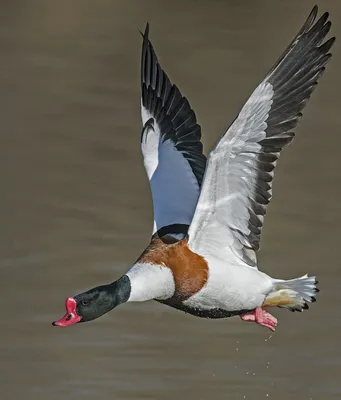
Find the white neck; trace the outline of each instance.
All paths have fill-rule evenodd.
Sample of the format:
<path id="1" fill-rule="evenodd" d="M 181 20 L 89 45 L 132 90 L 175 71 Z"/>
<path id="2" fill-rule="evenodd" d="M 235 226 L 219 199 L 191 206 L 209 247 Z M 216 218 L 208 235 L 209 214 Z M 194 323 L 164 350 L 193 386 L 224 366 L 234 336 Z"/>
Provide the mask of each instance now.
<path id="1" fill-rule="evenodd" d="M 148 263 L 137 263 L 125 274 L 130 278 L 131 292 L 128 301 L 145 301 L 153 299 L 165 300 L 173 296 L 175 289 L 175 285 L 172 273 L 170 269 L 164 266 Z"/>

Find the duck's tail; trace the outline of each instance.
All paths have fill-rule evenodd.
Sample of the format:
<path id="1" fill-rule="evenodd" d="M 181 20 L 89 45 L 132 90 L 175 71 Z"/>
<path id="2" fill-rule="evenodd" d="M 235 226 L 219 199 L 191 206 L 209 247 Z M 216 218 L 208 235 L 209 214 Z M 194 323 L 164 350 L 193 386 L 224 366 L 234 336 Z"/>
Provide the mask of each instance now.
<path id="1" fill-rule="evenodd" d="M 286 308 L 292 311 L 302 311 L 309 308 L 308 304 L 316 301 L 315 295 L 320 291 L 316 286 L 318 283 L 315 276 L 309 277 L 307 275 L 302 276 L 302 277 L 290 280 L 285 280 L 273 279 L 273 284 L 274 290 L 266 297 L 262 307 L 276 306 Z"/>

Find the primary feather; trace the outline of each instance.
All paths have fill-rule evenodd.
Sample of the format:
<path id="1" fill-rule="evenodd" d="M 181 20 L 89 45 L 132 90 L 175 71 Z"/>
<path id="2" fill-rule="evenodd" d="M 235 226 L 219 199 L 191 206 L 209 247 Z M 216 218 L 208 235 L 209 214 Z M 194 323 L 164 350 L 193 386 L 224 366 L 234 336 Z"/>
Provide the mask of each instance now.
<path id="1" fill-rule="evenodd" d="M 251 265 L 256 266 L 255 253 L 259 248 L 263 220 L 272 195 L 272 181 L 277 160 L 281 151 L 294 138 L 294 130 L 302 115 L 302 111 L 316 86 L 330 57 L 329 51 L 334 42 L 334 38 L 324 41 L 330 29 L 331 25 L 326 12 L 316 23 L 317 7 L 314 7 L 306 22 L 292 42 L 259 86 L 254 91 L 229 129 L 209 156 L 206 174 L 197 208 L 189 232 L 189 245 L 192 250 L 201 254 L 219 254 L 224 257 L 231 253 Z"/>

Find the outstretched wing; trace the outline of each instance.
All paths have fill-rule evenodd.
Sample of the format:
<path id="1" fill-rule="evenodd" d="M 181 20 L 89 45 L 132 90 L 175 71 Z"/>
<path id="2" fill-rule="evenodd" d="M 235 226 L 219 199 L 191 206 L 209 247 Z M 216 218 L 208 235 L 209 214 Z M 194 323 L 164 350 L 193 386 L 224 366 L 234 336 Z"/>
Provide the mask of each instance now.
<path id="1" fill-rule="evenodd" d="M 149 28 L 148 23 L 143 38 L 141 69 L 141 78 L 142 96 L 141 107 L 143 126 L 141 138 L 141 144 L 145 167 L 150 181 L 154 210 L 154 222 L 153 235 L 157 231 L 160 237 L 166 234 L 186 234 L 193 217 L 199 196 L 206 164 L 206 157 L 202 154 L 203 148 L 201 141 L 201 128 L 197 123 L 195 113 L 191 108 L 186 98 L 182 96 L 178 88 L 172 84 L 165 72 L 161 68 L 151 43 L 148 38 Z"/>
<path id="2" fill-rule="evenodd" d="M 272 195 L 271 190 L 276 162 L 281 151 L 294 138 L 294 130 L 302 114 L 301 113 L 317 84 L 331 55 L 329 51 L 334 42 L 334 38 L 323 42 L 330 29 L 331 25 L 326 12 L 315 24 L 318 8 L 314 7 L 306 22 L 292 42 L 263 81 L 252 94 L 233 123 L 209 156 L 206 174 L 197 208 L 189 232 L 189 247 L 202 255 L 207 254 L 220 255 L 226 259 L 227 250 L 255 267 L 256 260 L 255 253 L 259 248 L 261 231 L 265 214 Z"/>

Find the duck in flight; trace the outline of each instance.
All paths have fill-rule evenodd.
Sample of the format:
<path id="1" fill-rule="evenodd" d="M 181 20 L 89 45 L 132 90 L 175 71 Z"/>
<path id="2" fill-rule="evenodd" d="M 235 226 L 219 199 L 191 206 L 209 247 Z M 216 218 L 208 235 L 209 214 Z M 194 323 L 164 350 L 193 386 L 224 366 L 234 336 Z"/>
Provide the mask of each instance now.
<path id="1" fill-rule="evenodd" d="M 150 244 L 127 273 L 117 280 L 66 299 L 66 315 L 52 325 L 63 326 L 94 320 L 125 302 L 154 300 L 198 317 L 211 318 L 224 318 L 239 315 L 243 321 L 254 322 L 275 331 L 278 320 L 264 309 L 271 307 L 280 307 L 295 311 L 302 311 L 308 308 L 308 302 L 314 302 L 317 290 L 315 277 L 306 275 L 292 280 L 274 279 L 258 269 L 256 253 L 259 246 L 264 217 L 272 195 L 271 191 L 276 163 L 282 149 L 292 141 L 297 123 L 331 56 L 329 52 L 336 38 L 325 40 L 331 26 L 327 12 L 317 20 L 318 9 L 315 5 L 303 26 L 280 58 L 249 98 L 237 117 L 206 160 L 201 141 L 201 128 L 197 123 L 196 116 L 188 101 L 171 81 L 161 67 L 149 38 L 148 23 L 143 37 L 141 75 L 142 98 L 141 103 L 143 127 L 141 137 L 141 145 L 145 166 L 151 187 L 154 210 L 154 227 Z"/>

